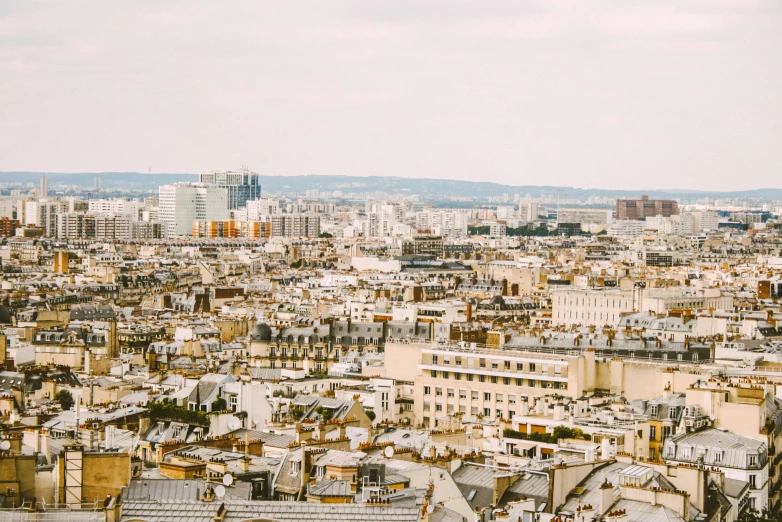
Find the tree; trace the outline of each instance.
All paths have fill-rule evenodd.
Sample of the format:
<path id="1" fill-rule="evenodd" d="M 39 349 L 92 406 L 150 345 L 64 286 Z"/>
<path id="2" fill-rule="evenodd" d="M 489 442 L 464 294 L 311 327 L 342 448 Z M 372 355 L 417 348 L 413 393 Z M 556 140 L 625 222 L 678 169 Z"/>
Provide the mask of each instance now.
<path id="1" fill-rule="evenodd" d="M 333 413 L 334 413 L 332 409 L 324 407 L 325 406 L 318 406 L 316 409 L 316 413 L 318 413 L 323 421 L 329 421 L 333 417 Z"/>
<path id="2" fill-rule="evenodd" d="M 225 399 L 221 397 L 212 402 L 212 411 L 223 411 L 227 410 L 227 403 Z"/>
<path id="3" fill-rule="evenodd" d="M 63 410 L 70 410 L 74 404 L 74 400 L 72 394 L 67 390 L 63 389 L 58 392 L 57 393 L 54 398 L 61 406 Z"/>
<path id="4" fill-rule="evenodd" d="M 376 415 L 374 411 L 372 410 L 366 410 L 366 413 L 369 419 L 374 422 L 375 418 L 376 420 Z"/>
<path id="5" fill-rule="evenodd" d="M 471 235 L 488 235 L 490 231 L 490 227 L 488 226 L 468 226 L 468 234 Z"/>
<path id="6" fill-rule="evenodd" d="M 324 238 L 328 239 L 333 238 L 333 235 L 327 232 L 321 232 L 318 237 L 320 238 Z"/>

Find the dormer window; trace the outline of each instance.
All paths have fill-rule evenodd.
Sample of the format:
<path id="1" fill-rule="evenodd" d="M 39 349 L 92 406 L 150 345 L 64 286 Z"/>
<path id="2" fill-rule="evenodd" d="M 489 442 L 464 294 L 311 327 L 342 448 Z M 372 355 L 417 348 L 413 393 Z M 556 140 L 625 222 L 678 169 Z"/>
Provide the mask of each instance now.
<path id="1" fill-rule="evenodd" d="M 296 461 L 292 461 L 291 464 L 291 470 L 290 474 L 293 475 L 298 475 L 299 471 L 300 471 L 301 463 Z"/>

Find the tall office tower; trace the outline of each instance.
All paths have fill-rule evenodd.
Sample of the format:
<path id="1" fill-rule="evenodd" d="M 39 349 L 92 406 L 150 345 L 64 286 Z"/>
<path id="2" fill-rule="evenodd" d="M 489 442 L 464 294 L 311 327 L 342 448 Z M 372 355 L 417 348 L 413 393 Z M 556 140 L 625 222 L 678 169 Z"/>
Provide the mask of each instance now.
<path id="1" fill-rule="evenodd" d="M 250 171 L 245 167 L 238 171 L 230 171 L 222 172 L 216 171 L 199 175 L 199 183 L 227 189 L 228 193 L 228 206 L 229 210 L 237 209 L 246 206 L 247 201 L 259 199 L 261 195 L 261 191 L 260 178 L 258 174 Z"/>
<path id="2" fill-rule="evenodd" d="M 47 179 L 45 175 L 41 177 L 40 188 L 41 193 L 40 198 L 44 198 L 48 197 L 48 188 Z"/>
<path id="3" fill-rule="evenodd" d="M 200 183 L 185 183 L 165 184 L 159 188 L 160 219 L 163 223 L 165 237 L 171 237 L 191 234 L 194 220 L 228 220 L 230 215 L 228 207 L 228 189 Z"/>

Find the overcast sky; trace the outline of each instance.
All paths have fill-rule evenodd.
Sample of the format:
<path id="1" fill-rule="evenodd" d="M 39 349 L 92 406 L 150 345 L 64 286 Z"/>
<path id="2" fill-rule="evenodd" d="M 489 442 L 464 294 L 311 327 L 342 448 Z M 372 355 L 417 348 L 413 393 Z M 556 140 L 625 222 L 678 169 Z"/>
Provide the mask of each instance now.
<path id="1" fill-rule="evenodd" d="M 265 175 L 330 174 L 449 178 L 516 184 L 545 184 L 603 188 L 732 189 L 782 186 L 782 2 L 775 0 L 649 0 L 514 2 L 295 1 L 58 1 L 0 0 L 0 170 L 77 172 L 114 171 L 199 172 L 245 165 Z"/>

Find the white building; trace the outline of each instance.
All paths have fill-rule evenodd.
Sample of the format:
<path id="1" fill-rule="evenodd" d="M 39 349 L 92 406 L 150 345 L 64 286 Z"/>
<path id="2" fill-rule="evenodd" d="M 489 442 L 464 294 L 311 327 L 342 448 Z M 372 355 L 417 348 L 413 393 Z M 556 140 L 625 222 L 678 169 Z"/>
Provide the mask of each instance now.
<path id="1" fill-rule="evenodd" d="M 630 290 L 586 288 L 569 288 L 552 292 L 552 321 L 554 325 L 563 325 L 567 327 L 576 324 L 601 326 L 608 325 L 612 326 L 618 323 L 622 314 L 635 311 L 638 290 Z"/>
<path id="2" fill-rule="evenodd" d="M 749 509 L 761 511 L 768 507 L 769 456 L 765 442 L 731 432 L 717 429 L 706 429 L 698 432 L 678 434 L 666 440 L 662 456 L 665 461 L 678 464 L 703 465 L 716 468 L 723 472 L 726 478 L 748 482 L 750 488 Z"/>
<path id="3" fill-rule="evenodd" d="M 644 221 L 628 220 L 618 220 L 613 222 L 611 226 L 608 230 L 608 235 L 616 237 L 635 237 L 642 234 L 644 230 Z"/>
<path id="4" fill-rule="evenodd" d="M 489 223 L 490 233 L 488 234 L 492 237 L 501 237 L 506 235 L 507 229 L 507 224 L 503 221 L 494 221 Z"/>
<path id="5" fill-rule="evenodd" d="M 161 186 L 159 190 L 159 201 L 164 230 L 166 237 L 191 235 L 193 222 L 197 220 L 212 220 L 217 221 L 229 219 L 228 200 L 228 189 L 197 183 L 188 183 L 184 182 Z"/>
<path id="6" fill-rule="evenodd" d="M 260 199 L 247 201 L 246 209 L 247 213 L 246 221 L 256 221 L 260 220 L 260 216 L 267 216 L 276 215 L 281 213 L 280 208 L 279 201 L 275 199 L 264 198 Z"/>
<path id="7" fill-rule="evenodd" d="M 605 209 L 571 208 L 562 208 L 558 211 L 557 223 L 579 223 L 582 230 L 595 233 L 608 229 L 612 223 L 612 211 Z"/>
<path id="8" fill-rule="evenodd" d="M 129 216 L 133 222 L 138 220 L 140 214 L 141 206 L 140 202 L 135 200 L 130 200 L 119 198 L 114 198 L 110 199 L 97 199 L 89 200 L 88 205 L 88 213 L 95 215 L 106 215 L 111 216 L 122 215 Z"/>

